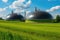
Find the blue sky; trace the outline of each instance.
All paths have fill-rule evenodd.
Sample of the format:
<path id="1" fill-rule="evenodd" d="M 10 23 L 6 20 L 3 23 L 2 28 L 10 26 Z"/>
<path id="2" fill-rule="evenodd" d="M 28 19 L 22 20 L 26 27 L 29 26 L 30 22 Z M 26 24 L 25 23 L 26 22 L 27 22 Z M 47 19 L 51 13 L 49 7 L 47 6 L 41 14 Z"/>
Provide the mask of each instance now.
<path id="1" fill-rule="evenodd" d="M 60 14 L 60 0 L 0 0 L 0 17 L 3 17 L 9 14 L 9 12 L 10 14 L 13 9 L 15 11 L 13 12 L 20 13 L 21 13 L 25 11 L 25 9 L 27 13 L 32 12 L 30 11 L 34 11 L 34 7 L 36 7 L 41 10 L 43 11 L 47 11 L 48 12 L 55 17 L 57 14 Z M 22 9 L 22 7 L 23 7 L 23 8 Z"/>

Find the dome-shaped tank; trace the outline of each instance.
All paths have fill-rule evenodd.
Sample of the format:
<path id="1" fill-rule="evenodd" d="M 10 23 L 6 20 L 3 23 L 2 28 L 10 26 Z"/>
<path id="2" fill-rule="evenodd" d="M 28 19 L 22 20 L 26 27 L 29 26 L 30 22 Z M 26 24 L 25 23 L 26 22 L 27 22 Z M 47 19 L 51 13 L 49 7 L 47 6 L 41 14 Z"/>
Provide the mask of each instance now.
<path id="1" fill-rule="evenodd" d="M 6 20 L 17 20 L 24 21 L 24 17 L 22 15 L 15 13 L 13 13 L 9 15 L 6 17 Z"/>
<path id="2" fill-rule="evenodd" d="M 29 19 L 52 19 L 53 18 L 52 15 L 47 12 L 36 10 L 34 10 L 36 11 L 31 14 L 33 15 L 29 15 Z"/>

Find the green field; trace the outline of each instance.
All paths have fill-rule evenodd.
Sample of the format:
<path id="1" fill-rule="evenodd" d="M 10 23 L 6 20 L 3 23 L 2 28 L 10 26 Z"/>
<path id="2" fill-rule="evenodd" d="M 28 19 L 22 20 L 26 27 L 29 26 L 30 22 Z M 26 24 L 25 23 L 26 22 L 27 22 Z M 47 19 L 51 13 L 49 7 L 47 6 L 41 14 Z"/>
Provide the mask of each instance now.
<path id="1" fill-rule="evenodd" d="M 0 21 L 0 40 L 60 40 L 60 23 L 33 23 L 35 22 L 31 23 L 27 23 L 16 21 Z"/>

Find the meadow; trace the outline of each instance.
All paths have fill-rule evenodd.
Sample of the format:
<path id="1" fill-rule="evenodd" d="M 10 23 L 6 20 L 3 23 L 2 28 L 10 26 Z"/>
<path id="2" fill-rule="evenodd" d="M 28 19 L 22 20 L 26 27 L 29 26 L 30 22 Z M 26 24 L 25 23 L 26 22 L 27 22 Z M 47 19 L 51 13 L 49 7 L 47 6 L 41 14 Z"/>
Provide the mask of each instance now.
<path id="1" fill-rule="evenodd" d="M 37 23 L 33 22 L 29 23 L 30 22 L 26 22 L 12 21 L 4 21 L 0 20 L 0 40 L 60 40 L 60 23 Z"/>

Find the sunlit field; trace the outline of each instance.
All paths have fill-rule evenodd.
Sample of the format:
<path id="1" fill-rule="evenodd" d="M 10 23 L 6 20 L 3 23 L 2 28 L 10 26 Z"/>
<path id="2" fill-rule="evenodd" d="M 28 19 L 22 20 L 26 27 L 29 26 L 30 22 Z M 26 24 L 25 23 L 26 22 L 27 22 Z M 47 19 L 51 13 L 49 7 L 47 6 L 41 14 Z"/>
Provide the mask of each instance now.
<path id="1" fill-rule="evenodd" d="M 29 23 L 30 22 L 26 22 L 12 21 L 0 21 L 0 40 L 60 40 L 60 23 L 37 23 L 33 22 Z"/>

